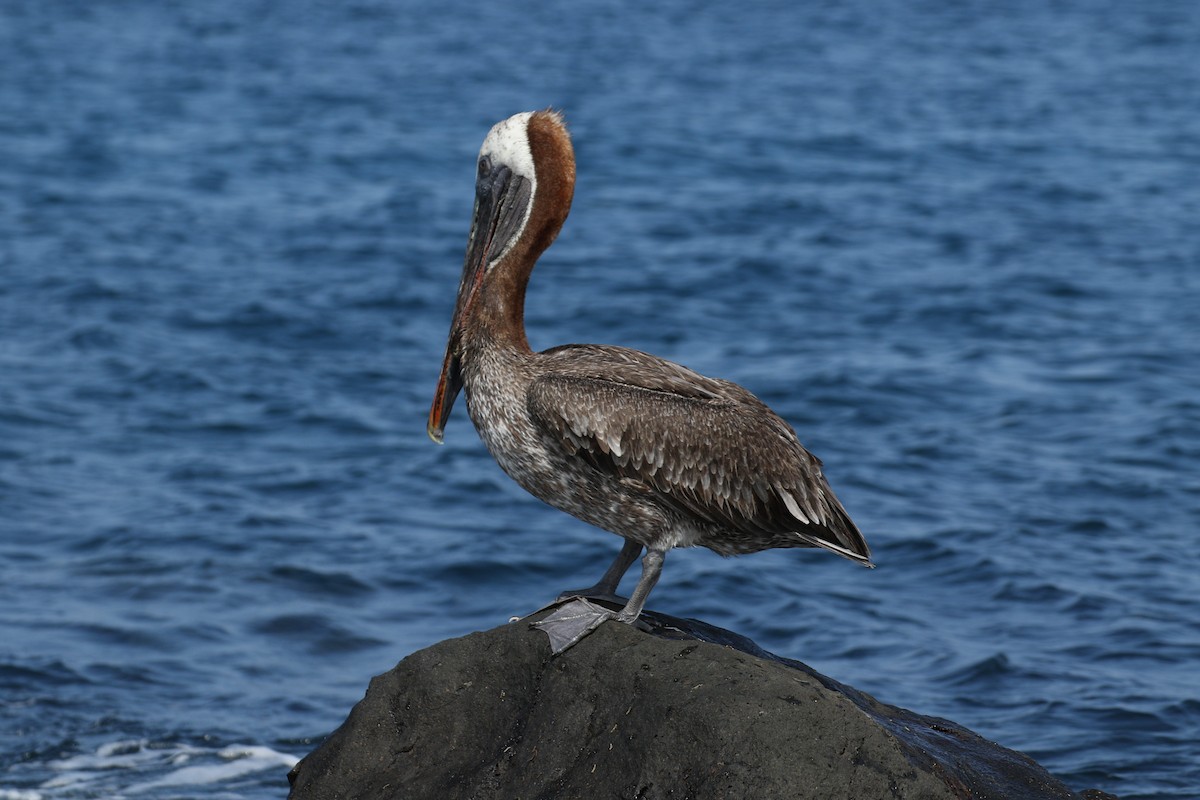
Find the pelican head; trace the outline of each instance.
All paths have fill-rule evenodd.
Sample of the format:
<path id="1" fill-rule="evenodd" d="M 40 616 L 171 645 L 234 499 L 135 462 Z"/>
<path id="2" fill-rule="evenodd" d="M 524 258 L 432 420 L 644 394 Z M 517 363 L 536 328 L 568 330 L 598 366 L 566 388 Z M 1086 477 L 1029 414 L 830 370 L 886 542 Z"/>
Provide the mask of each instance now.
<path id="1" fill-rule="evenodd" d="M 574 154 L 561 114 L 548 110 L 519 113 L 491 127 L 478 156 L 473 220 L 443 365 L 429 417 L 427 432 L 432 440 L 442 444 L 445 424 L 462 385 L 463 344 L 468 332 L 481 324 L 485 305 L 495 333 L 514 335 L 520 346 L 527 348 L 523 326 L 523 300 L 528 277 L 537 258 L 552 243 L 569 211 L 574 185 Z"/>

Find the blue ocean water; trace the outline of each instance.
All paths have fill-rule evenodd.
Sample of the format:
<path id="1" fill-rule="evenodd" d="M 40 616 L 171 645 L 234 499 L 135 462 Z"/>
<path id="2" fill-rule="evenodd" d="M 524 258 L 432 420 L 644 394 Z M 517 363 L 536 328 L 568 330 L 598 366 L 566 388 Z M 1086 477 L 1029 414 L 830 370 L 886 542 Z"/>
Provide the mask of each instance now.
<path id="1" fill-rule="evenodd" d="M 1077 789 L 1096 787 L 1133 799 L 1200 795 L 1200 244 L 1200 11 L 1194 3 L 665 3 L 483 4 L 460 2 L 12 2 L 0 8 L 0 799 L 282 797 L 287 769 L 342 720 L 370 678 L 420 646 L 501 623 L 599 575 L 620 542 L 530 499 L 494 466 L 459 407 L 440 449 L 423 432 L 458 279 L 473 196 L 474 155 L 492 122 L 550 104 L 565 111 L 576 141 L 579 176 L 572 218 L 535 273 L 526 311 L 533 346 L 592 341 L 634 346 L 747 385 L 793 423 L 875 549 L 876 571 L 813 552 L 771 552 L 727 561 L 705 551 L 674 551 L 650 606 L 730 628 L 889 702 L 952 719 L 1037 759 Z"/>

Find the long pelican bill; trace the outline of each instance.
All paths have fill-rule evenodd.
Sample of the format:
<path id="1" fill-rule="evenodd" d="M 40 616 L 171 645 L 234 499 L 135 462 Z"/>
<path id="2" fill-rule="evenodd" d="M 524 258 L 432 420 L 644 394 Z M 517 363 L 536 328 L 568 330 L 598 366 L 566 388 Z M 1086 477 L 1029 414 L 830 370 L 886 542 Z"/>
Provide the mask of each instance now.
<path id="1" fill-rule="evenodd" d="M 462 387 L 462 378 L 459 358 L 453 351 L 453 341 L 448 344 L 443 366 L 431 407 L 427 427 L 427 433 L 434 442 L 440 445 L 444 443 L 444 428 L 456 398 Z"/>
<path id="2" fill-rule="evenodd" d="M 501 163 L 492 167 L 491 160 L 485 156 L 480 159 L 473 218 L 455 310 L 451 323 L 443 365 L 429 414 L 427 433 L 434 442 L 443 444 L 444 429 L 456 398 L 463 385 L 461 370 L 461 349 L 465 332 L 469 327 L 483 280 L 489 268 L 506 254 L 519 237 L 527 221 L 533 188 L 531 182 Z"/>

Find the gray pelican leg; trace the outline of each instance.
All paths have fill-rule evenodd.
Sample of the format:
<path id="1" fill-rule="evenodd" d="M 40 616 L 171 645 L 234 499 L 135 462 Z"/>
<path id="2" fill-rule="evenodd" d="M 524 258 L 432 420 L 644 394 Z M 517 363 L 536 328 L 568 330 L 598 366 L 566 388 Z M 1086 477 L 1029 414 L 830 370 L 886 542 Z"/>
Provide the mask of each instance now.
<path id="1" fill-rule="evenodd" d="M 628 624 L 634 623 L 640 615 L 647 598 L 659 579 L 665 558 L 665 551 L 648 548 L 642 560 L 642 575 L 637 584 L 633 593 L 623 609 L 617 616 L 618 621 Z"/>
<path id="2" fill-rule="evenodd" d="M 590 597 L 619 602 L 615 592 L 621 580 L 632 564 L 641 553 L 642 546 L 632 540 L 626 539 L 621 550 L 600 580 L 593 586 L 583 589 L 564 591 L 556 598 L 560 601 L 575 597 Z"/>
<path id="3" fill-rule="evenodd" d="M 544 631 L 549 637 L 553 655 L 558 655 L 576 644 L 607 620 L 614 620 L 628 624 L 636 623 L 648 596 L 660 577 L 666 551 L 648 549 L 642 560 L 642 575 L 630 599 L 621 612 L 613 612 L 596 605 L 585 599 L 578 598 L 562 606 L 550 615 L 531 625 Z M 614 568 L 621 562 L 623 556 L 619 556 Z M 622 550 L 622 555 L 626 554 L 628 546 Z"/>

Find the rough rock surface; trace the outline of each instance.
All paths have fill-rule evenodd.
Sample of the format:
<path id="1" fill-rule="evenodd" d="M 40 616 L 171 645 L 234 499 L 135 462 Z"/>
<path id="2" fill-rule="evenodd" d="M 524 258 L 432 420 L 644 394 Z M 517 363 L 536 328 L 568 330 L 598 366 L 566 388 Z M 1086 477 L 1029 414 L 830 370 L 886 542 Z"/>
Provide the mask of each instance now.
<path id="1" fill-rule="evenodd" d="M 524 620 L 438 644 L 407 657 L 391 671 L 375 678 L 344 724 L 291 773 L 292 800 L 403 798 L 530 800 L 537 798 L 694 798 L 949 798 L 996 799 L 1112 797 L 1095 791 L 1077 795 L 1026 756 L 987 741 L 956 724 L 887 705 L 821 675 L 801 663 L 772 656 L 741 636 L 696 622 L 647 613 L 652 635 L 611 621 L 560 657 L 551 658 L 547 637 Z"/>

